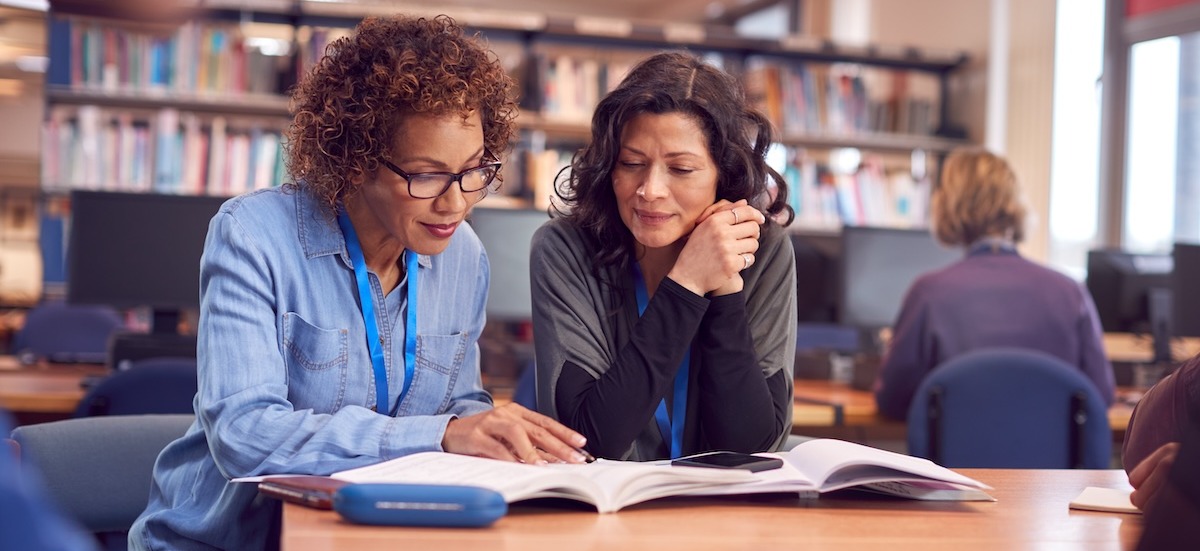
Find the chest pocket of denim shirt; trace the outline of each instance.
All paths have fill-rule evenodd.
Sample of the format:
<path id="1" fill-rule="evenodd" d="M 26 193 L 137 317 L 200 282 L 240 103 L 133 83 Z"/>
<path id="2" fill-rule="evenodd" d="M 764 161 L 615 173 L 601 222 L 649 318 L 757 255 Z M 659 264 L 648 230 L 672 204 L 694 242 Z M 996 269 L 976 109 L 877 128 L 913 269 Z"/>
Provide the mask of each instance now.
<path id="1" fill-rule="evenodd" d="M 453 335 L 417 335 L 416 367 L 412 385 L 407 396 L 398 413 L 400 415 L 432 415 L 445 411 L 462 368 L 469 340 L 467 332 Z"/>
<path id="2" fill-rule="evenodd" d="M 283 322 L 285 354 L 288 376 L 288 398 L 296 410 L 310 409 L 318 413 L 330 413 L 342 407 L 346 393 L 346 380 L 348 369 L 348 329 L 324 329 L 311 324 L 294 312 L 284 314 Z"/>

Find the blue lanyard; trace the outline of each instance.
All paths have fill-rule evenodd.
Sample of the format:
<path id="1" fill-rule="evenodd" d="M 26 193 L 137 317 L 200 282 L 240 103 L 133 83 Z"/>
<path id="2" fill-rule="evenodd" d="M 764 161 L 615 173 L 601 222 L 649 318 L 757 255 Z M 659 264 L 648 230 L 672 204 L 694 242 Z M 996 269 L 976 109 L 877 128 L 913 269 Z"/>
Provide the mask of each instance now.
<path id="1" fill-rule="evenodd" d="M 389 413 L 387 372 L 382 346 L 383 342 L 378 329 L 372 291 L 368 279 L 364 256 L 356 233 L 346 213 L 341 210 L 338 217 L 339 224 L 345 237 L 347 248 L 353 267 L 375 376 L 376 398 L 375 411 Z M 407 296 L 405 332 L 405 352 L 404 356 L 405 374 L 403 386 L 397 406 L 404 401 L 414 377 L 415 364 L 418 275 L 419 270 L 416 252 L 410 250 L 405 250 L 405 269 L 407 280 Z"/>
<path id="2" fill-rule="evenodd" d="M 674 459 L 682 456 L 682 448 L 683 430 L 685 422 L 688 378 L 690 359 L 690 344 L 674 379 L 672 413 L 669 418 L 665 399 L 661 400 L 656 409 L 655 419 L 664 440 L 670 442 L 670 457 Z M 634 261 L 632 267 L 639 312 L 639 317 L 644 314 L 648 304 L 648 292 L 639 265 Z"/>

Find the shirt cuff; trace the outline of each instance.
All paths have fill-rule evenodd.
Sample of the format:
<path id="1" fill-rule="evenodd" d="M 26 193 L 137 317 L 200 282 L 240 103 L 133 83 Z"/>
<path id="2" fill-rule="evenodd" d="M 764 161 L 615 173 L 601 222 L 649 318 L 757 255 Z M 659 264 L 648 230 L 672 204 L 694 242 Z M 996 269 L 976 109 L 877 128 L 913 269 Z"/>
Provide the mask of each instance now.
<path id="1" fill-rule="evenodd" d="M 441 414 L 443 415 L 399 417 L 393 418 L 387 426 L 386 432 L 381 442 L 380 456 L 384 458 L 393 458 L 421 452 L 434 451 L 444 451 L 441 444 L 444 437 L 447 423 L 458 416 L 451 414 Z"/>

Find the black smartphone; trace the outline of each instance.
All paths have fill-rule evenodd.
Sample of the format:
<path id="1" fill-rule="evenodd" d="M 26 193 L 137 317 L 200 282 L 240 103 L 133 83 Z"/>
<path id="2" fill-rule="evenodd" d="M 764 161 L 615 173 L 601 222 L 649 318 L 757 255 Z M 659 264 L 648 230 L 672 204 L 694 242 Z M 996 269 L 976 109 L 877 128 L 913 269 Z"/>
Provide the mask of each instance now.
<path id="1" fill-rule="evenodd" d="M 742 469 L 756 472 L 780 468 L 783 464 L 782 459 L 735 452 L 719 451 L 685 457 L 672 460 L 671 465 L 732 469 Z"/>

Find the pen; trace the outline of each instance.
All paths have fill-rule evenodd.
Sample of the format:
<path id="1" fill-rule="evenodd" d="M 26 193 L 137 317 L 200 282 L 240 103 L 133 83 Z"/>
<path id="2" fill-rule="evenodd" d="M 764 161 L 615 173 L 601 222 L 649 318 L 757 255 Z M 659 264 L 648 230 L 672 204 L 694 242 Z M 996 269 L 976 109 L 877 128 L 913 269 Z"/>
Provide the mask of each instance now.
<path id="1" fill-rule="evenodd" d="M 572 449 L 581 455 L 584 459 L 584 463 L 592 463 L 596 461 L 596 458 L 584 449 L 577 447 L 572 447 Z M 534 448 L 541 453 L 545 453 L 545 451 L 540 448 Z"/>

